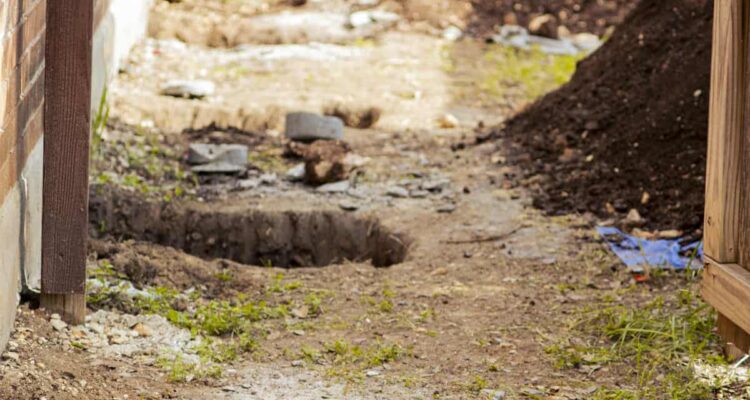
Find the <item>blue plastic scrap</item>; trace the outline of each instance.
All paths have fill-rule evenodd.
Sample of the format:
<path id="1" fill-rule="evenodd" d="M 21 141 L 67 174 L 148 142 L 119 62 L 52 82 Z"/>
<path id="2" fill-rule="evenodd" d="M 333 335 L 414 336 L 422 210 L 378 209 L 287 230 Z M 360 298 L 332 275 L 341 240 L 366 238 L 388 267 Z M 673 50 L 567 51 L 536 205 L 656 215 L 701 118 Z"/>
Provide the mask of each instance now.
<path id="1" fill-rule="evenodd" d="M 683 244 L 684 239 L 668 240 L 648 240 L 629 235 L 614 227 L 600 227 L 596 230 L 608 244 L 611 249 L 623 262 L 630 269 L 637 272 L 641 271 L 643 266 L 649 265 L 651 268 L 681 270 L 688 268 L 695 270 L 702 268 L 703 252 L 702 242 Z"/>

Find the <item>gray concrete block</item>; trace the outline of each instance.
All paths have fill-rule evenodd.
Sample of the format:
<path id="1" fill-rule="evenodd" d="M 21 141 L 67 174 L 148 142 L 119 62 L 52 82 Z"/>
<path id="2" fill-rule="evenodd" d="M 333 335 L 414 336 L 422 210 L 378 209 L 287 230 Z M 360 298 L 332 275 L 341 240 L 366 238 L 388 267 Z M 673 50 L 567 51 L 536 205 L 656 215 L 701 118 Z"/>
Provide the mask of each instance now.
<path id="1" fill-rule="evenodd" d="M 287 114 L 286 121 L 286 129 L 285 133 L 286 137 L 292 140 L 299 141 L 332 140 L 341 140 L 343 137 L 344 124 L 340 118 L 323 116 L 313 113 L 297 112 Z"/>

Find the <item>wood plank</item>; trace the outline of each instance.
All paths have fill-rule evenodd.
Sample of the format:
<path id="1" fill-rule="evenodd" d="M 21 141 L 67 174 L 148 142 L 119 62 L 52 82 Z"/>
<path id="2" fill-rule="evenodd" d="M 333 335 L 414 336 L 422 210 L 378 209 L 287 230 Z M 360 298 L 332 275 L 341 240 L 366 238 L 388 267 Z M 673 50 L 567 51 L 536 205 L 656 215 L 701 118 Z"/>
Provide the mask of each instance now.
<path id="1" fill-rule="evenodd" d="M 742 358 L 742 356 L 750 351 L 750 336 L 728 318 L 720 314 L 719 314 L 717 322 L 717 333 L 725 342 L 725 353 L 729 360 L 736 360 Z"/>
<path id="2" fill-rule="evenodd" d="M 42 255 L 42 292 L 53 307 L 62 307 L 63 312 L 70 307 L 83 308 L 82 296 L 85 292 L 87 227 L 88 219 L 88 175 L 89 157 L 91 72 L 92 58 L 93 0 L 57 0 L 48 2 L 47 9 L 45 91 L 44 177 Z M 77 295 L 62 300 L 47 295 Z"/>
<path id="3" fill-rule="evenodd" d="M 70 324 L 77 325 L 84 323 L 86 314 L 85 294 L 42 294 L 40 297 L 40 307 L 51 313 L 58 313 L 64 321 Z"/>
<path id="4" fill-rule="evenodd" d="M 709 129 L 706 192 L 705 225 L 705 253 L 718 261 L 724 263 L 737 262 L 738 228 L 739 224 L 738 212 L 740 197 L 740 163 L 745 109 L 747 36 L 750 3 L 746 0 L 715 0 Z"/>
<path id="5" fill-rule="evenodd" d="M 707 257 L 705 270 L 703 274 L 701 291 L 704 299 L 720 313 L 723 318 L 727 318 L 745 332 L 750 332 L 750 271 L 744 269 L 736 264 L 725 264 L 719 263 Z"/>

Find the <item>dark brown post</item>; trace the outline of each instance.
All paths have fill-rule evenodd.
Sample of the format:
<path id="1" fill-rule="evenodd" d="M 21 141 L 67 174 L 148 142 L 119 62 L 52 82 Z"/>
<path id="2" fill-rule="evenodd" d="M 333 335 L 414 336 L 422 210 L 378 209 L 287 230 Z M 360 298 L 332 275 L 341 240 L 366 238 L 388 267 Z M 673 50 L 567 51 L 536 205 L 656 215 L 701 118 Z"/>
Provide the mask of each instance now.
<path id="1" fill-rule="evenodd" d="M 88 218 L 88 176 L 91 117 L 91 80 L 93 21 L 93 0 L 53 0 L 47 2 L 45 97 L 44 173 L 42 259 L 42 306 L 53 312 L 59 313 L 71 323 L 83 323 L 85 313 L 86 249 Z"/>

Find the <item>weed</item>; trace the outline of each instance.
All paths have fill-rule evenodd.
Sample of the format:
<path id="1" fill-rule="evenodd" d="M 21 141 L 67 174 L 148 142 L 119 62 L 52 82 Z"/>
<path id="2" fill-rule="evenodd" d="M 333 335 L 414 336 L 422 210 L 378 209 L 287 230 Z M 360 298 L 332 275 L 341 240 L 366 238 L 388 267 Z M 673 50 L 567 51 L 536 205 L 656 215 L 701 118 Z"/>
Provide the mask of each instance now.
<path id="1" fill-rule="evenodd" d="M 91 154 L 92 158 L 96 158 L 100 156 L 101 152 L 101 145 L 106 127 L 109 119 L 110 107 L 107 101 L 108 89 L 105 87 L 100 98 L 99 105 L 97 110 L 93 117 L 92 124 L 92 133 Z"/>
<path id="2" fill-rule="evenodd" d="M 527 100 L 532 100 L 550 91 L 567 82 L 576 70 L 577 62 L 582 59 L 584 55 L 570 56 L 547 55 L 537 48 L 528 51 L 514 49 L 504 46 L 496 45 L 489 48 L 484 60 L 495 66 L 493 70 L 487 73 L 480 84 L 480 89 L 493 97 L 501 97 L 506 95 L 506 90 L 513 89 L 520 91 L 523 98 Z"/>
<path id="3" fill-rule="evenodd" d="M 547 347 L 546 352 L 554 357 L 558 368 L 578 368 L 588 365 L 612 364 L 632 369 L 634 378 L 633 387 L 624 389 L 604 389 L 597 393 L 597 399 L 699 399 L 710 398 L 711 387 L 693 377 L 692 364 L 699 360 L 707 360 L 713 363 L 722 363 L 719 342 L 713 333 L 714 311 L 689 290 L 683 290 L 667 301 L 661 296 L 644 305 L 631 306 L 604 304 L 602 308 L 592 307 L 583 310 L 581 318 L 573 324 L 572 329 L 576 337 Z"/>

